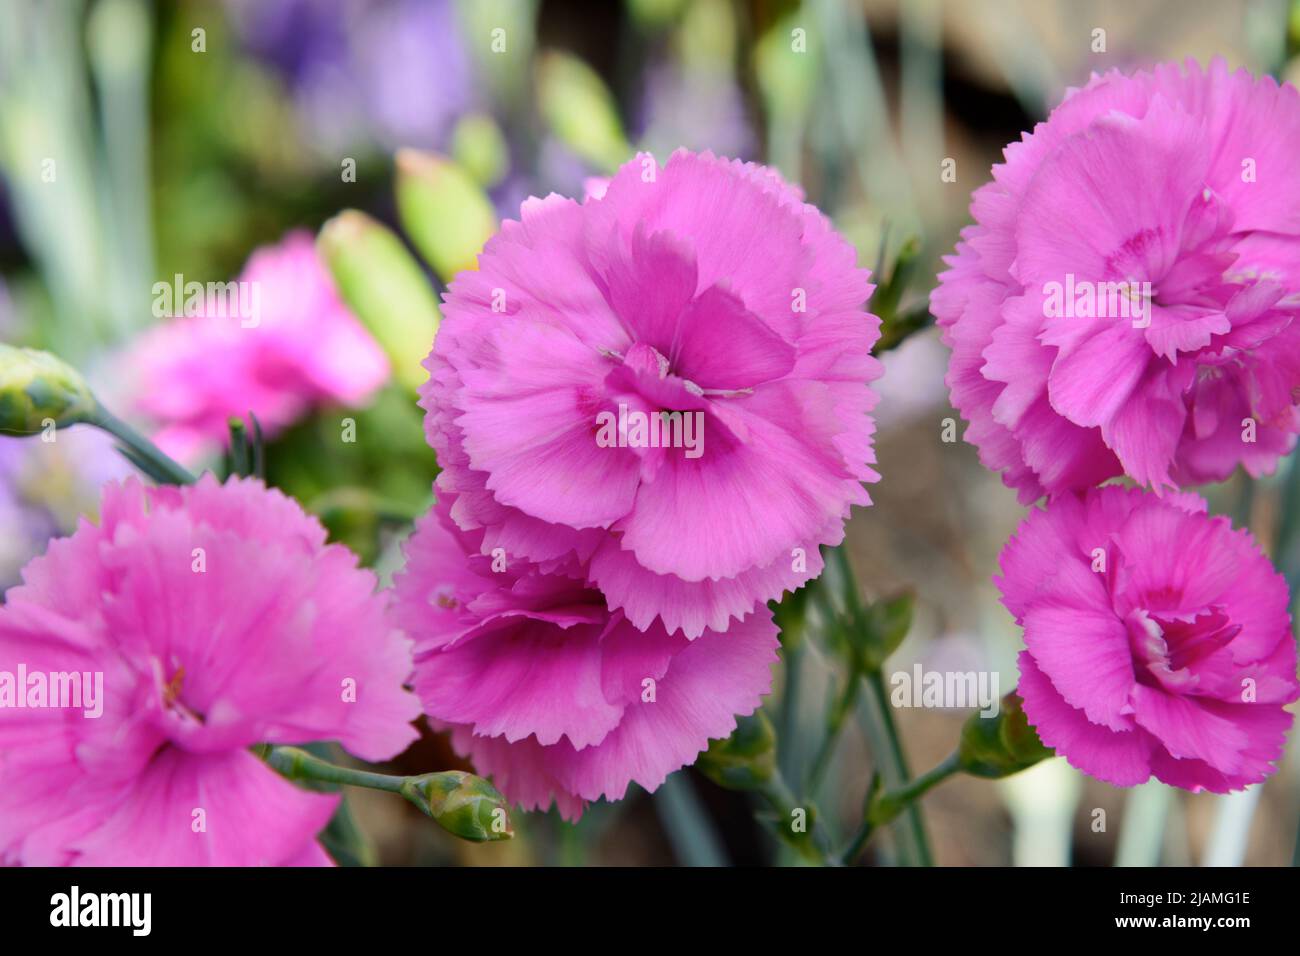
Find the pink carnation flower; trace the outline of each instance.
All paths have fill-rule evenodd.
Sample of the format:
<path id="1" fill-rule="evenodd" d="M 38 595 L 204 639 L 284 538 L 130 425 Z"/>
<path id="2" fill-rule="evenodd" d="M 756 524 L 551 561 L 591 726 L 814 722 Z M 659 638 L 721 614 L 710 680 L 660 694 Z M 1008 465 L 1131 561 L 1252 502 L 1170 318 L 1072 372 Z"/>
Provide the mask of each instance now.
<path id="1" fill-rule="evenodd" d="M 1046 121 L 1005 150 L 1005 160 L 972 198 L 973 225 L 966 229 L 930 302 L 952 352 L 948 380 L 954 405 L 971 424 L 965 436 L 1026 504 L 1046 494 L 1088 487 L 1122 473 L 1155 490 L 1224 479 L 1241 463 L 1252 476 L 1268 472 L 1294 444 L 1300 424 L 1296 390 L 1300 385 L 1300 181 L 1293 174 L 1300 147 L 1300 94 L 1266 77 L 1258 81 L 1216 60 L 1205 73 L 1193 62 L 1128 76 L 1112 71 L 1071 92 Z"/>
<path id="2" fill-rule="evenodd" d="M 1140 490 L 1110 485 L 1079 496 L 1069 493 L 1030 513 L 1001 554 L 1003 601 L 1024 630 L 1026 650 L 1021 653 L 1019 693 L 1027 716 L 1042 740 L 1082 771 L 1120 787 L 1140 784 L 1151 776 L 1184 789 L 1228 792 L 1261 781 L 1273 771 L 1292 718 L 1283 706 L 1300 696 L 1286 585 L 1245 531 L 1233 531 L 1227 518 L 1207 516 L 1203 500 L 1187 493 L 1162 499 Z"/>
<path id="3" fill-rule="evenodd" d="M 334 811 L 338 796 L 302 790 L 272 771 L 248 749 L 255 744 L 335 740 L 367 761 L 390 758 L 414 740 L 418 700 L 402 687 L 411 667 L 410 644 L 389 626 L 374 579 L 343 546 L 326 546 L 324 528 L 289 499 L 251 479 L 219 483 L 209 475 L 190 488 L 145 488 L 136 480 L 106 485 L 100 526 L 83 522 L 73 536 L 52 541 L 45 556 L 32 561 L 0 610 L 0 782 L 0 862 L 30 865 L 292 865 L 330 862 L 315 839 Z M 32 682 L 49 684 L 51 674 L 80 674 L 87 689 L 102 682 L 102 695 L 77 707 L 47 705 L 78 701 L 46 695 L 44 707 L 18 707 L 4 694 L 21 669 L 27 674 L 26 703 L 40 703 Z"/>
<path id="4" fill-rule="evenodd" d="M 352 406 L 362 404 L 389 378 L 388 360 L 378 344 L 342 302 L 308 232 L 297 230 L 277 245 L 262 248 L 253 253 L 237 281 L 245 294 L 240 307 L 210 299 L 199 315 L 185 315 L 185 301 L 172 303 L 176 316 L 149 330 L 126 356 L 135 386 L 131 399 L 137 412 L 161 426 L 153 439 L 169 454 L 190 462 L 225 445 L 229 419 L 255 413 L 268 437 L 304 416 L 315 406 L 336 403 Z"/>
<path id="5" fill-rule="evenodd" d="M 576 819 L 590 799 L 621 799 L 631 781 L 654 791 L 672 771 L 693 762 L 711 738 L 727 738 L 736 727 L 736 715 L 751 714 L 770 689 L 778 639 L 770 611 L 763 607 L 722 634 L 707 630 L 693 641 L 656 623 L 644 631 L 633 626 L 622 611 L 609 611 L 600 593 L 567 576 L 546 573 L 524 561 L 501 562 L 480 552 L 484 531 L 462 532 L 451 520 L 445 499 L 421 520 L 405 547 L 407 566 L 395 579 L 394 616 L 416 641 L 414 686 L 431 718 L 452 729 L 452 744 L 521 807 L 545 809 L 554 801 L 565 818 Z"/>
<path id="6" fill-rule="evenodd" d="M 602 194 L 580 203 L 553 195 L 524 203 L 520 222 L 506 222 L 480 255 L 479 270 L 462 273 L 451 285 L 422 396 L 427 434 L 440 459 L 439 490 L 456 497 L 451 513 L 460 528 L 484 530 L 482 546 L 590 581 L 639 629 L 656 622 L 692 637 L 720 629 L 820 573 L 819 545 L 841 542 L 850 505 L 870 503 L 862 482 L 874 480 L 871 417 L 879 365 L 870 355 L 880 322 L 862 308 L 872 289 L 851 248 L 798 192 L 763 167 L 678 150 L 662 168 L 645 154 L 624 165 Z M 655 439 L 637 425 L 676 411 L 680 438 Z M 684 428 L 697 422 L 700 439 L 693 450 Z"/>

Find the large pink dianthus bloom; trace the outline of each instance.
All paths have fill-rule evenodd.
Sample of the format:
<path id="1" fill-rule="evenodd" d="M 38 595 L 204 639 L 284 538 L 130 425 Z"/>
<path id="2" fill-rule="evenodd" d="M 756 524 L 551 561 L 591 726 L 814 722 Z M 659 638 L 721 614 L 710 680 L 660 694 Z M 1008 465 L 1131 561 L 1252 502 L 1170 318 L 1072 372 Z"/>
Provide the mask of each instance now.
<path id="1" fill-rule="evenodd" d="M 0 608 L 0 788 L 0 862 L 30 865 L 298 865 L 330 862 L 315 839 L 337 805 L 337 796 L 302 790 L 266 766 L 248 749 L 255 744 L 334 740 L 367 761 L 390 758 L 414 739 L 418 700 L 402 687 L 411 672 L 410 644 L 386 621 L 385 599 L 345 547 L 325 544 L 324 528 L 289 499 L 254 480 L 218 482 L 207 475 L 192 487 L 147 489 L 135 480 L 106 486 L 100 526 L 84 522 L 71 537 L 51 541 L 46 555 L 31 562 Z M 90 707 L 18 707 L 4 693 L 25 692 L 28 704 L 39 702 L 35 685 L 74 672 L 88 688 L 102 675 L 102 697 Z M 76 698 L 46 696 L 47 705 L 76 703 Z M 22 667 L 28 687 L 13 687 Z"/>
<path id="2" fill-rule="evenodd" d="M 460 528 L 483 530 L 482 545 L 591 582 L 639 629 L 656 623 L 691 637 L 718 630 L 820 573 L 819 545 L 839 543 L 851 505 L 870 503 L 862 482 L 874 480 L 870 390 L 880 366 L 870 355 L 880 322 L 862 307 L 872 288 L 852 249 L 799 193 L 763 167 L 678 150 L 662 168 L 644 154 L 624 165 L 602 194 L 580 203 L 553 195 L 524 203 L 520 222 L 506 222 L 480 255 L 478 271 L 461 273 L 451 285 L 422 396 L 428 437 L 439 455 L 441 492 L 456 496 L 450 512 Z M 656 447 L 631 424 L 612 446 L 599 423 L 677 412 L 703 423 L 700 447 Z"/>
<path id="3" fill-rule="evenodd" d="M 1205 515 L 1203 501 L 1190 493 L 1159 498 L 1145 491 L 1110 485 L 1081 495 L 1066 494 L 1031 512 L 1002 553 L 1000 586 L 1005 604 L 1025 631 L 1018 690 L 1026 715 L 1041 739 L 1081 771 L 1118 786 L 1138 785 L 1152 776 L 1183 789 L 1228 792 L 1265 779 L 1281 754 L 1291 716 L 1283 707 L 1299 695 L 1287 586 L 1245 531 L 1233 530 L 1227 518 Z"/>
<path id="4" fill-rule="evenodd" d="M 185 314 L 185 302 L 173 302 L 175 315 L 143 335 L 125 358 L 133 382 L 131 401 L 137 413 L 159 425 L 153 440 L 168 453 L 188 462 L 225 445 L 230 418 L 254 413 L 268 437 L 298 420 L 315 406 L 335 403 L 352 406 L 364 403 L 388 379 L 389 364 L 380 346 L 345 306 L 308 233 L 297 230 L 277 244 L 255 250 L 236 282 L 242 301 L 207 299 L 197 315 Z"/>
<path id="5" fill-rule="evenodd" d="M 954 405 L 971 424 L 965 436 L 1025 502 L 1126 474 L 1154 490 L 1225 479 L 1239 463 L 1254 476 L 1271 471 L 1300 431 L 1297 391 L 1300 383 L 1300 181 L 1293 173 L 1300 142 L 1300 96 L 1294 88 L 1229 70 L 1218 59 L 1206 70 L 1168 65 L 1130 76 L 1110 72 L 1071 92 L 1045 122 L 1005 149 L 1005 160 L 972 198 L 974 225 L 966 228 L 930 302 L 952 352 L 948 380 Z"/>
<path id="6" fill-rule="evenodd" d="M 654 791 L 669 773 L 693 762 L 711 738 L 726 738 L 736 727 L 736 716 L 753 713 L 770 687 L 779 638 L 769 610 L 764 606 L 722 634 L 707 630 L 693 641 L 656 623 L 641 631 L 620 611 L 609 611 L 600 593 L 567 576 L 547 573 L 524 561 L 507 561 L 481 554 L 482 531 L 464 532 L 454 525 L 445 500 L 418 522 L 415 534 L 405 543 L 406 567 L 395 579 L 394 617 L 416 641 L 414 686 L 431 718 L 452 730 L 453 746 L 493 780 L 511 800 L 527 809 L 556 805 L 565 818 L 577 819 L 588 800 L 622 798 L 630 782 Z"/>

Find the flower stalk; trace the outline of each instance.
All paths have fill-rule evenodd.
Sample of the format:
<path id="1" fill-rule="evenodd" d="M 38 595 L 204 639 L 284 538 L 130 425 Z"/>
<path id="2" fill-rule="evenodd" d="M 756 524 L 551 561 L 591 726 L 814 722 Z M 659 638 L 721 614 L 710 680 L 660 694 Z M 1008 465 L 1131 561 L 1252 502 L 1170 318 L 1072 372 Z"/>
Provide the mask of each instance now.
<path id="1" fill-rule="evenodd" d="M 453 835 L 474 842 L 487 842 L 513 838 L 514 834 L 509 818 L 505 797 L 483 778 L 461 771 L 447 771 L 411 776 L 390 775 L 336 765 L 293 746 L 273 746 L 263 754 L 267 764 L 288 779 L 352 786 L 400 794 Z"/>
<path id="2" fill-rule="evenodd" d="M 169 484 L 190 484 L 196 478 L 128 424 L 117 417 L 99 401 L 80 372 L 53 354 L 40 350 L 16 347 L 0 343 L 0 433 L 29 436 L 78 424 L 87 424 L 104 430 L 119 440 L 119 451 L 139 469 L 157 482 Z"/>
<path id="3" fill-rule="evenodd" d="M 882 671 L 876 670 L 863 676 L 866 706 L 860 711 L 865 727 L 873 745 L 873 752 L 881 763 L 884 778 L 901 791 L 906 791 L 911 782 L 911 774 L 901 739 L 892 715 Z M 911 863 L 922 866 L 933 866 L 933 859 L 920 808 L 908 800 L 902 808 L 904 812 L 902 842 Z"/>
<path id="4" fill-rule="evenodd" d="M 158 483 L 176 485 L 193 484 L 197 479 L 193 474 L 164 453 L 155 445 L 127 423 L 116 416 L 101 404 L 96 402 L 94 409 L 83 421 L 113 435 L 119 442 L 118 449 L 134 466 Z"/>
<path id="5" fill-rule="evenodd" d="M 767 716 L 760 711 L 752 716 L 739 718 L 735 732 L 729 738 L 714 741 L 697 762 L 696 769 L 718 785 L 731 790 L 752 792 L 769 806 L 771 813 L 764 820 L 781 839 L 810 862 L 838 865 L 824 827 L 817 826 L 817 811 L 810 800 L 798 798 L 787 783 L 778 765 L 776 732 Z"/>
<path id="6" fill-rule="evenodd" d="M 843 865 L 850 865 L 855 862 L 878 827 L 890 823 L 905 811 L 915 809 L 914 803 L 935 786 L 961 770 L 958 754 L 954 753 L 929 771 L 909 781 L 901 787 L 886 792 L 881 790 L 879 773 L 875 776 L 866 803 L 863 822 L 851 840 L 842 857 Z"/>
<path id="7" fill-rule="evenodd" d="M 890 709 L 883 671 L 884 663 L 905 638 L 911 623 L 912 596 L 906 593 L 865 607 L 858 593 L 855 578 L 843 545 L 827 551 L 827 584 L 831 586 L 824 609 L 830 622 L 833 642 L 844 647 L 850 667 L 849 682 L 831 714 L 825 741 L 814 765 L 818 781 L 845 720 L 854 703 L 862 698 L 861 719 L 886 782 L 893 788 L 905 788 L 911 776 L 902 742 Z M 915 865 L 932 866 L 932 856 L 919 807 L 907 804 L 900 839 L 905 861 Z"/>
<path id="8" fill-rule="evenodd" d="M 847 865 L 855 861 L 878 828 L 891 822 L 904 812 L 916 812 L 919 799 L 935 786 L 959 772 L 983 779 L 998 779 L 1015 774 L 1053 755 L 1053 751 L 1042 744 L 1033 728 L 1027 721 L 1020 698 L 1014 690 L 1003 697 L 996 716 L 986 717 L 977 712 L 967 719 L 962 731 L 957 750 L 938 765 L 920 776 L 885 791 L 879 772 L 874 778 L 865 804 L 862 823 L 843 854 L 843 862 Z"/>

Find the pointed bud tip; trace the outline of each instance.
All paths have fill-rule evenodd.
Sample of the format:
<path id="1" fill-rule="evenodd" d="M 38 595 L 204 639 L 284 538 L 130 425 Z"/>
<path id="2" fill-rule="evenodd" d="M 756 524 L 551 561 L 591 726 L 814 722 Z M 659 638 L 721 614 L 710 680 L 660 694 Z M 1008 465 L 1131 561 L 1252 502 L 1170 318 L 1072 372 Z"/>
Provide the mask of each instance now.
<path id="1" fill-rule="evenodd" d="M 436 176 L 451 165 L 451 161 L 442 155 L 409 147 L 404 147 L 397 150 L 394 161 L 398 174 L 404 176 Z"/>
<path id="2" fill-rule="evenodd" d="M 475 842 L 490 842 L 514 838 L 514 832 L 509 816 L 507 799 L 487 779 L 462 771 L 445 771 L 412 778 L 403 785 L 402 794 L 446 830 L 459 838 Z"/>
<path id="3" fill-rule="evenodd" d="M 366 213 L 353 209 L 344 209 L 326 221 L 322 226 L 319 233 L 319 242 L 326 243 L 345 242 L 355 238 L 378 224 Z"/>

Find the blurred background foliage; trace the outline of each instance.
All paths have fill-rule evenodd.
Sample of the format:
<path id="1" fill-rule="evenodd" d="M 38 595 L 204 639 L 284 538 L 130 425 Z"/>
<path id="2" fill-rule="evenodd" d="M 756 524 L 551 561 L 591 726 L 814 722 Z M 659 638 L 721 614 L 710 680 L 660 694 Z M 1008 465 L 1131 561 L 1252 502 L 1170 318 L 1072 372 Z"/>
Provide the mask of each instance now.
<path id="1" fill-rule="evenodd" d="M 499 218 L 516 216 L 522 199 L 554 191 L 576 196 L 642 148 L 663 158 L 678 145 L 773 164 L 834 219 L 885 285 L 873 307 L 887 319 L 874 507 L 855 513 L 846 547 L 868 600 L 915 589 L 909 628 L 888 669 L 993 670 L 1012 688 L 1019 636 L 989 582 L 1000 548 L 1024 512 L 968 446 L 939 440 L 951 412 L 943 383 L 946 354 L 924 316 L 931 280 L 998 153 L 1092 71 L 1211 55 L 1281 77 L 1300 77 L 1300 5 L 1278 0 L 277 0 L 0 0 L 0 341 L 49 348 L 86 369 L 105 400 L 129 393 L 119 356 L 153 322 L 151 286 L 176 274 L 206 282 L 233 279 L 252 251 L 301 226 L 316 231 L 345 299 L 390 353 L 436 316 L 436 295 Z M 1155 783 L 1127 792 L 1084 778 L 1056 759 L 995 785 L 960 777 L 929 796 L 924 809 L 939 864 L 1291 864 L 1300 802 L 1300 751 L 1294 734 L 1285 766 L 1267 786 L 1225 798 L 1176 792 Z M 519 840 L 477 848 L 454 843 L 398 802 L 362 791 L 332 827 L 338 857 L 401 864 L 799 862 L 753 821 L 746 794 L 723 790 L 694 770 L 673 776 L 657 794 L 595 807 L 574 827 L 549 814 L 517 815 Z M 409 365 L 364 408 L 321 408 L 280 434 L 266 449 L 267 479 L 296 496 L 383 575 L 399 564 L 398 541 L 428 502 L 436 464 L 424 441 Z M 99 483 L 128 472 L 103 439 L 76 428 L 53 444 L 0 437 L 0 586 L 81 513 L 93 515 Z M 788 633 L 780 687 L 770 702 L 788 775 L 808 771 L 836 696 L 843 650 L 810 627 Z M 1291 461 L 1277 478 L 1210 488 L 1211 506 L 1255 530 L 1294 585 L 1300 577 L 1300 477 Z M 843 838 L 857 818 L 872 764 L 863 715 L 848 711 L 846 732 L 813 793 L 829 831 Z M 953 747 L 964 713 L 901 709 L 896 716 L 916 769 L 935 765 Z M 399 761 L 403 773 L 457 766 L 443 738 L 429 733 Z M 330 231 L 352 229 L 375 238 L 375 259 L 331 259 Z M 866 860 L 885 865 L 906 856 L 905 837 L 876 842 Z M 354 422 L 356 442 L 340 440 L 345 421 Z M 58 188 L 41 177 L 53 159 Z"/>

